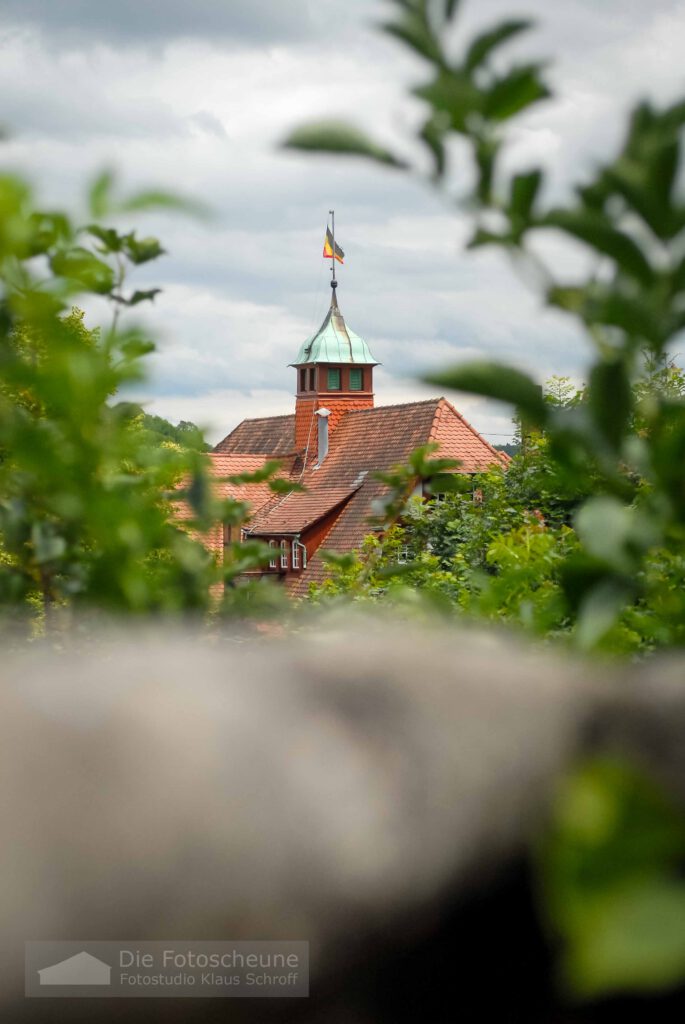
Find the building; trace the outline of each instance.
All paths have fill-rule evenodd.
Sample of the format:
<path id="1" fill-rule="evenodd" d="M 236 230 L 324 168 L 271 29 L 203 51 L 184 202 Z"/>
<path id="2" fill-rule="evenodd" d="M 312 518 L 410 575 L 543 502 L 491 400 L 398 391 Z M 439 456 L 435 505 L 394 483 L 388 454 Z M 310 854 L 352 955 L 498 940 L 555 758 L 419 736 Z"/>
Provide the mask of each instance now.
<path id="1" fill-rule="evenodd" d="M 216 446 L 210 457 L 221 494 L 248 502 L 252 513 L 240 530 L 241 536 L 259 538 L 273 547 L 273 558 L 264 572 L 281 577 L 292 595 L 306 595 L 310 582 L 322 582 L 327 571 L 320 552 L 323 547 L 342 553 L 357 550 L 370 530 L 374 504 L 388 489 L 374 475 L 406 462 L 413 449 L 434 441 L 440 446 L 435 456 L 460 460 L 459 473 L 472 473 L 509 460 L 489 444 L 444 397 L 392 406 L 375 406 L 373 375 L 377 364 L 366 342 L 348 327 L 338 305 L 334 280 L 330 308 L 319 330 L 302 345 L 292 364 L 296 377 L 295 413 L 243 421 Z M 232 485 L 221 478 L 258 469 L 269 459 L 281 460 L 280 475 L 306 488 L 275 496 L 264 483 Z M 229 528 L 218 527 L 205 542 L 220 554 L 223 543 L 238 539 Z"/>

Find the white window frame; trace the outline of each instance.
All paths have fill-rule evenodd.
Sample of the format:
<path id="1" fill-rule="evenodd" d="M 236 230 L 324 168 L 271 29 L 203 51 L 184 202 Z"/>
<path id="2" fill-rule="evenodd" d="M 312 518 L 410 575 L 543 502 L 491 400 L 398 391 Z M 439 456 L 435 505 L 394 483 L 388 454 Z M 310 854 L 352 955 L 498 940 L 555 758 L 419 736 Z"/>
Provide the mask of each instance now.
<path id="1" fill-rule="evenodd" d="M 277 569 L 276 543 L 273 539 L 268 541 L 269 547 L 273 549 L 272 557 L 270 559 L 269 564 L 269 568 L 273 569 Z"/>
<path id="2" fill-rule="evenodd" d="M 288 553 L 288 544 L 287 540 L 283 539 L 280 543 L 280 568 L 286 570 L 289 568 Z"/>
<path id="3" fill-rule="evenodd" d="M 399 549 L 397 560 L 397 564 L 406 564 L 410 561 L 410 557 L 411 553 L 408 544 L 402 544 Z"/>
<path id="4" fill-rule="evenodd" d="M 300 569 L 299 546 L 297 539 L 293 540 L 291 545 L 292 551 L 291 557 L 292 561 L 292 569 Z"/>

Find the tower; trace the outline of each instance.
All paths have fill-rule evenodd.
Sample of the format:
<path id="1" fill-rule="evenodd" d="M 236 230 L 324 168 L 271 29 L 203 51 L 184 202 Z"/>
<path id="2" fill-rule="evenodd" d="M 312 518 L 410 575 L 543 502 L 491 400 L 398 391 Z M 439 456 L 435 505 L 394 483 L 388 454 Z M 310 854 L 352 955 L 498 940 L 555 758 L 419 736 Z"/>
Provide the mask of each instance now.
<path id="1" fill-rule="evenodd" d="M 295 430 L 295 448 L 308 451 L 308 463 L 317 455 L 317 409 L 329 409 L 328 430 L 333 432 L 343 415 L 350 411 L 370 408 L 374 406 L 373 369 L 377 364 L 365 341 L 347 326 L 337 303 L 337 283 L 333 276 L 330 308 L 319 330 L 303 344 L 291 366 L 295 367 L 297 375 Z"/>

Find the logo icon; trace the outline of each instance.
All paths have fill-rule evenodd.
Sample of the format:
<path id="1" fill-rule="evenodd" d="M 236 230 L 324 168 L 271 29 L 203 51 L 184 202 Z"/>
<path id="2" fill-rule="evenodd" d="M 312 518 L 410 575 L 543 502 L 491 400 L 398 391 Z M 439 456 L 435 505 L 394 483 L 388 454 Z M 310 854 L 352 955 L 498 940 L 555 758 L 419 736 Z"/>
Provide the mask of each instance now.
<path id="1" fill-rule="evenodd" d="M 38 970 L 39 980 L 40 985 L 111 985 L 111 967 L 103 961 L 84 951 L 82 951 L 56 964 Z"/>

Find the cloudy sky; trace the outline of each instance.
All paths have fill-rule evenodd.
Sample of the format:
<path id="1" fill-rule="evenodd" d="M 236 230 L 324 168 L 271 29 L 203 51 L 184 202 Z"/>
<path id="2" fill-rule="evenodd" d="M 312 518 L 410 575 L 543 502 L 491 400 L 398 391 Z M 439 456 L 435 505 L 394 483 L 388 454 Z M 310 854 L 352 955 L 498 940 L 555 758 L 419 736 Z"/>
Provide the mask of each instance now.
<path id="1" fill-rule="evenodd" d="M 294 371 L 286 366 L 323 317 L 330 296 L 328 263 L 320 255 L 328 209 L 335 206 L 338 239 L 347 253 L 338 288 L 340 305 L 351 326 L 366 338 L 381 366 L 376 375 L 377 402 L 384 404 L 429 396 L 434 392 L 416 381 L 422 370 L 477 356 L 502 359 L 529 369 L 541 380 L 557 372 L 581 380 L 587 353 L 584 341 L 561 316 L 542 310 L 538 298 L 498 254 L 463 254 L 466 227 L 459 215 L 418 182 L 363 164 L 283 152 L 278 140 L 302 121 L 329 116 L 352 118 L 385 141 L 404 148 L 421 108 L 405 98 L 406 85 L 422 80 L 423 66 L 373 27 L 388 9 L 369 0 L 0 0 L 0 117 L 12 134 L 3 146 L 5 164 L 25 170 L 43 199 L 78 210 L 89 178 L 103 166 L 117 168 L 124 190 L 151 183 L 203 198 L 216 210 L 211 223 L 166 217 L 135 225 L 160 236 L 169 253 L 135 281 L 162 285 L 164 291 L 144 318 L 159 343 L 144 396 L 149 408 L 173 420 L 193 419 L 217 439 L 243 418 L 292 411 Z M 510 52 L 548 58 L 556 97 L 520 122 L 508 158 L 512 167 L 541 161 L 550 171 L 550 190 L 562 193 L 619 144 L 620 116 L 639 95 L 670 99 L 682 88 L 685 16 L 678 0 L 465 0 L 462 30 L 468 32 L 505 14 L 532 14 L 538 29 Z M 510 429 L 507 411 L 461 395 L 456 404 L 492 441 L 505 440 Z M 549 253 L 558 271 L 572 273 L 580 254 L 552 246 Z M 97 305 L 88 310 L 92 322 L 106 315 Z"/>

